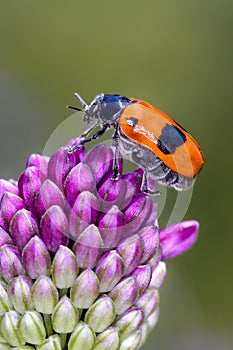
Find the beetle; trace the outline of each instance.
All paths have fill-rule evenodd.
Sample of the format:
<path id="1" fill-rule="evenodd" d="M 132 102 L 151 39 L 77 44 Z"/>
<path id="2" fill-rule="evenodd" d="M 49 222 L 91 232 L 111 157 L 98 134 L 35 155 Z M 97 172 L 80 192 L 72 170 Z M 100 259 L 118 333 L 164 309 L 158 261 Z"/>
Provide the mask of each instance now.
<path id="1" fill-rule="evenodd" d="M 148 188 L 148 176 L 156 179 L 158 183 L 172 187 L 179 191 L 187 189 L 191 187 L 197 174 L 198 174 L 204 163 L 204 159 L 203 154 L 198 144 L 190 134 L 180 125 L 158 108 L 143 100 L 134 98 L 129 98 L 121 95 L 103 94 L 97 95 L 89 105 L 85 102 L 79 94 L 75 92 L 75 95 L 83 107 L 82 109 L 72 106 L 66 106 L 69 108 L 84 112 L 84 121 L 88 123 L 93 122 L 89 128 L 80 135 L 80 143 L 68 149 L 72 152 L 86 143 L 98 138 L 103 135 L 106 131 L 112 127 L 114 128 L 113 141 L 113 146 L 115 146 L 115 151 L 113 169 L 113 180 L 117 180 L 119 176 L 118 163 L 118 157 L 119 147 L 123 154 L 129 155 L 132 161 L 143 168 L 144 172 L 141 189 L 145 193 L 153 195 L 158 193 L 158 192 Z M 86 138 L 99 124 L 100 130 L 93 134 L 92 137 Z"/>

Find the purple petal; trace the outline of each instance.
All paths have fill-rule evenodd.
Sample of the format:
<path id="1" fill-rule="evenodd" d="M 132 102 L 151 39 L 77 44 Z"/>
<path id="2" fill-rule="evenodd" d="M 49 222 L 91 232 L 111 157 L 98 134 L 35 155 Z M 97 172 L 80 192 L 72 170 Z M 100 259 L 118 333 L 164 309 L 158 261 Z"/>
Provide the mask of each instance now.
<path id="1" fill-rule="evenodd" d="M 150 227 L 146 227 L 143 229 L 138 233 L 141 240 L 143 244 L 144 249 L 144 253 L 140 263 L 143 264 L 147 262 L 154 256 L 156 252 L 159 247 L 159 232 L 157 227 L 149 226 Z"/>
<path id="2" fill-rule="evenodd" d="M 18 187 L 10 182 L 6 180 L 2 179 L 0 179 L 0 202 L 1 200 L 3 195 L 6 191 L 17 195 L 19 194 Z"/>
<path id="3" fill-rule="evenodd" d="M 122 242 L 118 247 L 117 249 L 117 253 L 122 257 L 124 264 L 124 275 L 127 275 L 131 273 L 139 264 L 142 258 L 143 254 L 143 245 L 138 235 L 134 235 L 134 236 L 129 237 Z"/>
<path id="4" fill-rule="evenodd" d="M 35 199 L 40 188 L 42 184 L 45 180 L 45 176 L 39 169 L 34 166 L 31 166 L 26 169 L 21 175 L 18 182 L 20 195 L 24 200 L 27 206 L 31 211 L 35 212 Z"/>
<path id="5" fill-rule="evenodd" d="M 124 215 L 119 209 L 117 206 L 112 206 L 107 212 L 102 214 L 100 217 L 98 225 L 99 230 L 101 234 L 102 240 L 103 238 L 103 247 L 106 248 L 112 248 L 116 247 L 117 244 L 121 238 L 123 229 L 125 224 L 125 219 Z"/>
<path id="6" fill-rule="evenodd" d="M 199 227 L 199 223 L 194 220 L 188 220 L 168 227 L 160 232 L 160 242 L 162 246 L 162 260 L 167 260 L 183 253 L 191 248 L 197 239 Z"/>
<path id="7" fill-rule="evenodd" d="M 0 273 L 5 280 L 5 281 L 9 282 L 11 279 L 20 275 L 24 275 L 25 271 L 21 261 L 21 255 L 19 251 L 15 246 L 11 245 L 5 245 L 0 248 Z"/>
<path id="8" fill-rule="evenodd" d="M 68 147 L 62 147 L 56 151 L 51 157 L 48 164 L 48 175 L 51 180 L 61 189 L 63 188 L 63 184 L 66 177 L 69 172 L 77 163 L 75 152 L 71 153 L 68 153 Z"/>
<path id="9" fill-rule="evenodd" d="M 0 247 L 6 244 L 13 244 L 13 241 L 9 234 L 0 226 Z"/>
<path id="10" fill-rule="evenodd" d="M 100 186 L 98 186 L 98 193 L 101 198 L 103 203 L 102 202 L 103 207 L 109 207 L 109 205 L 117 205 L 120 207 L 124 204 L 125 200 L 125 196 L 127 187 L 126 180 L 125 180 L 120 177 L 116 180 L 112 179 L 113 175 L 112 170 L 110 170 L 103 179 Z"/>
<path id="11" fill-rule="evenodd" d="M 69 231 L 71 236 L 75 241 L 83 231 L 85 229 L 91 224 L 95 223 L 97 216 L 99 205 L 99 204 L 96 197 L 91 193 L 87 191 L 83 191 L 85 192 L 80 193 L 77 198 L 70 212 L 69 221 Z"/>
<path id="12" fill-rule="evenodd" d="M 135 306 L 138 307 L 143 310 L 146 319 L 148 317 L 155 311 L 159 304 L 159 293 L 157 289 L 147 289 L 136 302 Z"/>
<path id="13" fill-rule="evenodd" d="M 40 170 L 45 176 L 47 176 L 47 172 L 48 168 L 49 157 L 43 156 L 42 156 L 39 154 L 31 154 L 28 159 L 27 162 L 26 166 L 29 167 L 34 166 Z"/>
<path id="14" fill-rule="evenodd" d="M 60 245 L 64 245 L 64 246 L 68 245 L 69 241 L 68 232 L 68 221 L 65 214 L 62 209 L 62 208 L 56 205 L 53 205 L 45 212 L 41 219 L 40 223 L 40 227 L 41 237 L 46 246 L 48 250 L 55 252 L 57 251 Z"/>
<path id="15" fill-rule="evenodd" d="M 60 189 L 56 186 L 56 184 L 49 180 L 45 180 L 38 193 L 35 205 L 38 213 L 41 217 L 44 214 L 47 209 L 53 205 L 57 205 L 63 208 L 65 207 L 65 199 L 63 194 Z"/>
<path id="16" fill-rule="evenodd" d="M 152 203 L 151 199 L 143 194 L 138 194 L 133 197 L 133 198 L 131 202 L 123 211 L 124 215 L 125 214 L 127 226 L 127 230 L 130 234 L 135 233 L 146 223 L 147 223 L 147 218 L 150 216 L 152 208 Z"/>
<path id="17" fill-rule="evenodd" d="M 129 277 L 124 279 L 115 286 L 109 294 L 109 297 L 113 300 L 116 314 L 119 315 L 123 314 L 127 309 L 133 305 L 136 300 L 137 299 L 139 290 L 138 289 L 138 285 L 136 279 L 132 276 Z"/>
<path id="18" fill-rule="evenodd" d="M 84 191 L 88 191 L 92 193 L 96 192 L 96 186 L 94 177 L 91 170 L 88 165 L 84 163 L 80 163 L 73 168 L 71 170 L 67 176 L 65 181 L 64 184 L 64 190 L 66 198 L 69 204 L 72 206 L 78 194 Z"/>
<path id="19" fill-rule="evenodd" d="M 94 225 L 92 224 L 85 229 L 79 237 L 73 247 L 73 252 L 74 250 L 78 263 L 79 267 L 84 268 L 91 268 L 95 267 L 100 256 L 103 244 L 98 228 Z"/>
<path id="20" fill-rule="evenodd" d="M 17 211 L 25 208 L 25 204 L 23 200 L 18 196 L 12 193 L 8 192 L 4 192 L 1 202 L 0 209 L 1 209 L 1 213 L 5 229 L 8 230 L 10 223 L 10 222 Z"/>
<path id="21" fill-rule="evenodd" d="M 112 170 L 113 164 L 114 155 L 112 150 L 104 144 L 99 144 L 101 145 L 98 145 L 90 151 L 87 155 L 85 159 L 85 163 L 90 167 L 94 175 L 97 184 L 99 182 L 108 171 Z"/>
<path id="22" fill-rule="evenodd" d="M 10 232 L 12 237 L 18 248 L 22 251 L 24 247 L 33 236 L 39 234 L 38 223 L 36 218 L 33 214 L 33 213 L 25 209 L 22 209 L 17 212 L 14 216 L 11 221 L 10 228 Z"/>
<path id="23" fill-rule="evenodd" d="M 149 264 L 145 265 L 139 266 L 132 272 L 132 276 L 134 276 L 137 282 L 139 289 L 139 295 L 142 295 L 149 285 L 151 280 L 152 274 L 152 270 Z"/>
<path id="24" fill-rule="evenodd" d="M 51 259 L 48 251 L 45 245 L 41 239 L 37 236 L 34 236 L 28 243 L 25 247 L 23 251 L 22 259 L 28 275 L 30 278 L 35 279 L 41 276 L 42 275 L 50 275 L 51 263 Z"/>
<path id="25" fill-rule="evenodd" d="M 111 290 L 119 281 L 123 275 L 123 271 L 124 265 L 123 260 L 119 254 L 114 250 L 109 252 L 108 252 L 103 255 L 102 256 L 96 268 L 96 274 L 99 279 L 100 283 L 100 292 L 107 292 Z"/>

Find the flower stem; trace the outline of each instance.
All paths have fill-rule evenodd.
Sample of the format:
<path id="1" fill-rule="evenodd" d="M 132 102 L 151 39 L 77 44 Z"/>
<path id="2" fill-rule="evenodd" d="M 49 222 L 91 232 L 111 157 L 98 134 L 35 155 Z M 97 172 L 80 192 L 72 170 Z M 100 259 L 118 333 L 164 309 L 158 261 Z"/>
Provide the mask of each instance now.
<path id="1" fill-rule="evenodd" d="M 51 322 L 51 315 L 47 314 L 43 314 L 44 322 L 46 330 L 46 332 L 48 337 L 52 335 L 54 333 L 53 330 Z"/>

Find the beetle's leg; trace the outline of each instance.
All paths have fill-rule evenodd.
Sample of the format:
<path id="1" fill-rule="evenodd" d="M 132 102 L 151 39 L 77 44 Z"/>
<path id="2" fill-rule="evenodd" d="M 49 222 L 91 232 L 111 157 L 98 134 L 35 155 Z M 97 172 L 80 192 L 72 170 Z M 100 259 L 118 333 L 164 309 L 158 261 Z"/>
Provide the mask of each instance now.
<path id="1" fill-rule="evenodd" d="M 81 148 L 84 144 L 92 141 L 93 140 L 97 139 L 105 133 L 105 131 L 109 129 L 110 127 L 110 125 L 108 124 L 104 124 L 101 129 L 94 134 L 90 138 L 86 139 L 85 140 L 85 136 L 86 136 L 97 126 L 98 122 L 98 121 L 93 124 L 92 124 L 90 128 L 85 131 L 85 132 L 81 134 L 81 139 L 79 144 L 72 146 L 68 149 L 68 153 L 71 153 L 77 149 Z"/>
<path id="2" fill-rule="evenodd" d="M 145 193 L 146 194 L 153 196 L 159 196 L 161 192 L 153 190 L 148 188 L 148 178 L 149 174 L 148 173 L 148 169 L 146 168 L 145 167 L 142 181 L 141 190 L 141 191 Z"/>
<path id="3" fill-rule="evenodd" d="M 119 140 L 118 129 L 118 125 L 117 128 L 116 128 L 112 138 L 113 138 L 113 146 L 115 147 L 114 154 L 113 172 L 113 175 L 112 180 L 118 180 L 120 174 L 119 171 Z"/>

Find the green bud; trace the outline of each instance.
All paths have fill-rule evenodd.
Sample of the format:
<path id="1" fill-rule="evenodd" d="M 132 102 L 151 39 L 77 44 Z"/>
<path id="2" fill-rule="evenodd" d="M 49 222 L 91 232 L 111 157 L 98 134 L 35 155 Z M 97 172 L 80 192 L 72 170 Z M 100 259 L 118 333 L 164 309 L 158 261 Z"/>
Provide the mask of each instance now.
<path id="1" fill-rule="evenodd" d="M 52 314 L 54 308 L 58 301 L 59 297 L 58 292 L 52 281 L 49 277 L 45 276 L 42 276 L 37 279 L 32 288 L 32 297 L 34 306 L 37 311 L 41 313 L 48 314 Z"/>
<path id="2" fill-rule="evenodd" d="M 138 347 L 141 339 L 141 330 L 139 329 L 124 340 L 121 344 L 120 350 L 135 350 L 140 348 Z"/>
<path id="3" fill-rule="evenodd" d="M 19 318 L 19 314 L 15 311 L 10 311 L 5 313 L 1 320 L 0 327 L 1 325 L 1 332 L 3 337 L 10 345 L 15 346 L 23 345 L 26 343 L 21 334 L 22 334 L 20 330 L 18 328 Z"/>
<path id="4" fill-rule="evenodd" d="M 82 349 L 88 350 L 92 350 L 95 342 L 95 334 L 91 328 L 86 324 L 82 322 L 80 322 L 74 330 L 71 335 L 69 340 L 68 347 L 69 350 L 84 350 Z"/>
<path id="5" fill-rule="evenodd" d="M 50 338 L 44 340 L 36 349 L 39 350 L 62 350 L 61 341 L 59 336 L 57 335 L 53 335 L 49 337 Z"/>
<path id="6" fill-rule="evenodd" d="M 0 316 L 5 314 L 8 311 L 13 308 L 12 304 L 5 289 L 4 289 L 3 285 L 0 284 Z"/>
<path id="7" fill-rule="evenodd" d="M 108 328 L 112 323 L 114 320 L 116 315 L 115 312 L 114 305 L 112 299 L 106 295 L 104 295 L 101 297 L 90 307 L 85 315 L 84 322 L 88 324 L 95 332 L 102 332 Z"/>
<path id="8" fill-rule="evenodd" d="M 95 346 L 94 346 L 93 350 L 107 350 L 111 349 L 112 350 L 116 350 L 120 349 L 121 341 L 118 328 L 114 327 L 110 327 L 103 332 L 99 334 L 96 338 Z"/>
<path id="9" fill-rule="evenodd" d="M 79 319 L 79 316 L 78 311 L 75 307 L 72 302 L 68 297 L 64 296 L 58 303 L 54 309 L 52 316 L 52 321 L 53 329 L 58 333 L 68 333 L 72 332 Z"/>
<path id="10" fill-rule="evenodd" d="M 27 343 L 34 344 L 36 345 L 39 344 L 45 339 L 46 335 L 45 326 L 44 328 L 43 320 L 41 316 L 38 312 L 34 311 L 27 311 L 20 317 L 19 322 L 19 330 L 23 336 Z"/>

